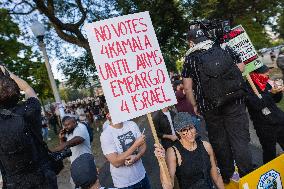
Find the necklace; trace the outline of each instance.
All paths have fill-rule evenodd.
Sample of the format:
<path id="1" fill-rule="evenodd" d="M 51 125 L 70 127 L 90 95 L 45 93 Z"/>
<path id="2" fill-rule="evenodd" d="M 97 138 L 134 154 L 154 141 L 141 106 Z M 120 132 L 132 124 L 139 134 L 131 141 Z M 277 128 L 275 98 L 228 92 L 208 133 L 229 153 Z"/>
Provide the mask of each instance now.
<path id="1" fill-rule="evenodd" d="M 182 146 L 189 151 L 192 151 L 196 149 L 197 147 L 196 141 L 194 141 L 192 146 L 189 145 L 189 143 L 185 144 L 183 143 L 185 142 L 181 142 Z"/>

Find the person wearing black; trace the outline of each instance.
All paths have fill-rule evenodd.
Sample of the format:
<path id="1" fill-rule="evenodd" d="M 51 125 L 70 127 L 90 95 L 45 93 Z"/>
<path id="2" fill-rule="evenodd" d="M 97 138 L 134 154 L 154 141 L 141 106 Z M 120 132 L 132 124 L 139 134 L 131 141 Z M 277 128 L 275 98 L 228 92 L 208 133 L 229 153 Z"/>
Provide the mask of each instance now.
<path id="1" fill-rule="evenodd" d="M 168 109 L 168 107 L 158 111 L 156 117 L 155 115 L 153 121 L 155 126 L 158 137 L 161 141 L 162 146 L 166 149 L 167 149 L 172 146 L 174 142 L 178 139 L 174 130 L 173 125 L 173 121 L 175 114 L 174 112 Z"/>
<path id="2" fill-rule="evenodd" d="M 188 40 L 190 48 L 186 54 L 185 61 L 182 73 L 184 88 L 187 98 L 191 103 L 196 114 L 200 114 L 204 117 L 207 127 L 209 140 L 214 150 L 219 168 L 225 183 L 229 183 L 235 169 L 234 160 L 236 161 L 240 175 L 243 176 L 253 170 L 251 153 L 249 149 L 250 136 L 249 133 L 249 123 L 244 100 L 243 79 L 241 73 L 244 69 L 244 65 L 238 55 L 228 47 L 221 47 L 221 45 L 209 39 L 204 33 L 203 29 L 194 28 L 190 28 L 188 34 Z"/>
<path id="3" fill-rule="evenodd" d="M 49 123 L 52 127 L 55 134 L 57 135 L 58 134 L 57 127 L 58 123 L 57 125 L 57 117 L 55 113 L 54 112 L 50 112 L 49 119 Z"/>
<path id="4" fill-rule="evenodd" d="M 247 107 L 252 121 L 258 137 L 262 146 L 263 152 L 263 163 L 266 163 L 276 158 L 276 143 L 278 142 L 282 149 L 284 150 L 284 112 L 277 107 L 276 103 L 281 101 L 282 97 L 283 86 L 272 86 L 268 83 L 269 77 L 269 68 L 265 65 L 262 66 L 250 74 L 253 81 L 257 89 L 262 97 L 261 99 L 256 95 L 250 87 L 248 87 Z"/>
<path id="5" fill-rule="evenodd" d="M 162 185 L 164 189 L 172 189 L 174 186 L 174 176 L 177 177 L 180 189 L 214 189 L 213 182 L 218 189 L 225 189 L 221 176 L 218 172 L 217 167 L 215 161 L 214 153 L 210 143 L 205 141 L 201 141 L 196 132 L 194 117 L 186 112 L 180 112 L 175 116 L 174 121 L 174 127 L 180 139 L 171 147 L 167 149 L 165 155 L 165 149 L 155 143 L 155 156 L 158 158 L 166 158 L 166 160 L 171 180 L 169 181 L 165 178 L 165 174 L 162 174 L 162 169 L 160 176 Z"/>
<path id="6" fill-rule="evenodd" d="M 56 174 L 51 169 L 48 163 L 48 150 L 42 145 L 43 141 L 41 133 L 41 107 L 35 92 L 26 82 L 7 70 L 4 66 L 0 66 L 0 168 L 3 175 L 4 185 L 3 189 L 31 189 L 35 188 L 48 189 L 57 189 L 57 181 Z M 20 94 L 20 90 L 24 91 L 27 98 L 25 102 L 19 104 Z"/>

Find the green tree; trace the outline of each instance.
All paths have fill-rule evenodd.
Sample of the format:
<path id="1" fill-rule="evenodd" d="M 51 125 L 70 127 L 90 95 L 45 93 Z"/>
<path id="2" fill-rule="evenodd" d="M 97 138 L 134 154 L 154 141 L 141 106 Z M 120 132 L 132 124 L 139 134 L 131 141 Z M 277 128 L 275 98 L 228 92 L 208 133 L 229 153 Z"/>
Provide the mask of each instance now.
<path id="1" fill-rule="evenodd" d="M 284 9 L 279 17 L 279 21 L 277 22 L 279 22 L 278 27 L 279 25 L 279 30 L 278 31 L 280 35 L 280 38 L 281 36 L 284 40 Z"/>
<path id="2" fill-rule="evenodd" d="M 12 72 L 19 76 L 28 82 L 34 89 L 38 94 L 40 99 L 44 99 L 52 97 L 52 94 L 50 89 L 48 75 L 44 64 L 40 60 L 38 54 L 32 52 L 30 47 L 27 46 L 17 40 L 21 34 L 17 24 L 13 22 L 11 17 L 5 9 L 0 9 L 0 59 L 3 64 Z"/>
<path id="3" fill-rule="evenodd" d="M 26 17 L 42 17 L 44 14 L 43 20 L 49 30 L 47 37 L 49 52 L 53 52 L 56 48 L 56 55 L 64 60 L 60 65 L 60 67 L 69 80 L 68 83 L 80 87 L 84 87 L 89 85 L 87 78 L 90 72 L 94 73 L 95 68 L 92 64 L 93 60 L 88 42 L 82 30 L 83 23 L 95 21 L 120 15 L 142 11 L 150 11 L 153 22 L 164 57 L 167 65 L 170 70 L 175 70 L 175 62 L 181 54 L 180 50 L 186 46 L 184 40 L 187 25 L 184 12 L 180 2 L 175 0 L 147 0 L 143 1 L 135 0 L 125 1 L 117 0 L 101 1 L 79 0 L 74 1 L 68 0 L 64 1 L 42 0 L 21 0 L 17 4 L 12 1 L 2 4 L 9 10 L 10 14 L 19 20 L 26 22 Z M 63 41 L 73 44 L 71 53 L 62 48 Z M 74 53 L 74 49 L 85 51 L 79 56 L 70 58 Z"/>
<path id="4" fill-rule="evenodd" d="M 189 19 L 202 19 L 204 18 L 211 19 L 217 18 L 222 19 L 229 19 L 233 25 L 242 24 L 249 34 L 257 49 L 269 45 L 269 40 L 265 33 L 264 27 L 268 24 L 273 24 L 270 18 L 274 17 L 280 13 L 283 6 L 283 2 L 279 0 L 271 0 L 269 1 L 259 0 L 196 0 L 192 1 L 186 0 L 181 1 L 177 0 L 111 0 L 106 1 L 76 0 L 20 0 L 16 2 L 8 0 L 1 5 L 9 10 L 9 13 L 21 23 L 28 25 L 27 21 L 27 17 L 31 18 L 38 17 L 44 22 L 49 30 L 46 37 L 50 54 L 54 52 L 56 55 L 63 60 L 60 67 L 69 80 L 68 83 L 79 87 L 84 87 L 89 85 L 88 77 L 95 72 L 95 68 L 93 64 L 93 59 L 88 42 L 82 28 L 83 24 L 116 16 L 143 11 L 149 11 L 166 64 L 169 70 L 176 70 L 175 62 L 183 56 L 187 47 L 185 39 Z M 67 50 L 66 46 L 73 47 Z M 69 58 L 75 54 L 77 57 Z M 78 55 L 80 51 L 84 52 Z M 66 45 L 65 42 L 70 43 Z"/>
<path id="5" fill-rule="evenodd" d="M 186 6 L 192 10 L 192 16 L 195 18 L 218 19 L 225 19 L 229 20 L 234 25 L 242 24 L 248 33 L 250 37 L 256 48 L 260 48 L 269 45 L 269 41 L 268 37 L 265 32 L 265 25 L 274 25 L 271 22 L 271 18 L 277 16 L 281 11 L 282 1 L 276 0 L 265 1 L 259 0 L 229 0 L 231 1 L 223 0 L 200 0 L 196 1 L 187 1 Z"/>

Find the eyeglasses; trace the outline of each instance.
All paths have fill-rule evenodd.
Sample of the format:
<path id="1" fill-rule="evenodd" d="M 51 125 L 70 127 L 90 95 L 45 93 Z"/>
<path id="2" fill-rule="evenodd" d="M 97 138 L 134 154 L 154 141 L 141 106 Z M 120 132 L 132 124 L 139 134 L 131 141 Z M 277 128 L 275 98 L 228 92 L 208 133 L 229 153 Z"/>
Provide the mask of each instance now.
<path id="1" fill-rule="evenodd" d="M 185 128 L 184 128 L 179 131 L 184 134 L 185 134 L 189 132 L 190 131 L 195 128 L 194 126 L 190 126 Z"/>

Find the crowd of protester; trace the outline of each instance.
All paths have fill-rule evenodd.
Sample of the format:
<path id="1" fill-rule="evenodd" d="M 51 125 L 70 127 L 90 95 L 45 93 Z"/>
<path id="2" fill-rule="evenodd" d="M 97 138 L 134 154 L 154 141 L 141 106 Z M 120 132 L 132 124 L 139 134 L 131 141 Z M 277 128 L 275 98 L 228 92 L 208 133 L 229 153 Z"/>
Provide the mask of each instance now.
<path id="1" fill-rule="evenodd" d="M 241 76 L 244 66 L 237 54 L 227 47 L 223 49 L 207 38 L 200 29 L 189 29 L 188 40 L 190 48 L 186 55 L 182 75 L 172 74 L 171 79 L 178 103 L 173 107 L 166 107 L 153 114 L 153 119 L 161 144 L 155 144 L 155 155 L 158 160 L 165 159 L 169 172 L 169 179 L 160 167 L 162 188 L 167 189 L 174 188 L 176 177 L 180 189 L 222 189 L 231 182 L 237 165 L 240 176 L 244 176 L 254 170 L 251 153 L 248 146 L 250 139 L 247 109 L 263 149 L 263 162 L 267 163 L 276 157 L 276 142 L 284 149 L 284 113 L 274 103 L 281 101 L 284 88 L 269 80 L 269 69 L 266 65 L 249 74 L 260 95 L 256 95 L 249 85 L 244 82 Z M 56 108 L 52 108 L 44 115 L 40 115 L 41 111 L 39 100 L 31 87 L 4 67 L 0 65 L 0 93 L 1 117 L 0 124 L 0 166 L 5 189 L 20 189 L 40 188 L 57 189 L 56 175 L 63 169 L 62 159 L 69 157 L 71 164 L 70 170 L 71 176 L 70 181 L 74 188 L 91 189 L 101 188 L 94 158 L 92 151 L 93 129 L 102 131 L 100 138 L 101 148 L 105 157 L 110 164 L 110 171 L 114 187 L 124 189 L 151 189 L 150 182 L 145 168 L 141 159 L 147 150 L 146 137 L 135 122 L 129 121 L 113 124 L 104 96 L 89 97 L 64 104 L 65 114 L 61 121 L 56 112 Z M 220 87 L 214 91 L 208 80 L 221 79 L 215 76 L 211 79 L 209 72 L 203 73 L 206 69 L 206 64 L 202 62 L 204 57 L 216 60 L 229 67 L 224 82 L 219 82 Z M 48 141 L 48 126 L 58 135 L 60 143 L 53 149 L 48 149 L 44 141 Z M 218 91 L 222 87 L 228 87 L 226 82 L 241 83 L 241 85 L 230 85 L 228 90 L 235 90 L 223 95 L 224 90 Z M 20 90 L 24 91 L 27 97 L 25 103 L 19 103 Z M 106 120 L 104 124 L 98 124 L 96 120 Z M 214 53 L 220 56 L 211 57 Z M 226 101 L 220 98 L 226 96 Z M 203 67 L 198 66 L 203 63 Z"/>

